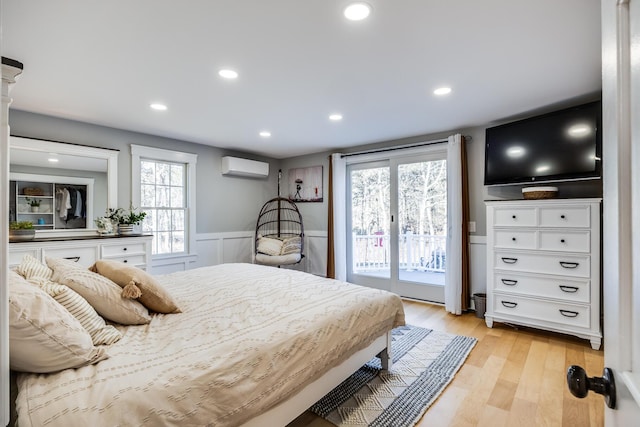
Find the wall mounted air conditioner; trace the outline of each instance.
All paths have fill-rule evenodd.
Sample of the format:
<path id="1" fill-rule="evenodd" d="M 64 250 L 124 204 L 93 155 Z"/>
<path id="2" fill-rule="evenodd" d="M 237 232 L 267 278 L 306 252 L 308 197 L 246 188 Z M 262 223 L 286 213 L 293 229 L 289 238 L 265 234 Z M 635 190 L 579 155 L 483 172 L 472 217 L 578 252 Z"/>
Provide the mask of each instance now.
<path id="1" fill-rule="evenodd" d="M 224 156 L 222 159 L 222 174 L 225 175 L 239 176 L 259 178 L 263 178 L 268 177 L 269 171 L 269 163 L 228 156 Z"/>

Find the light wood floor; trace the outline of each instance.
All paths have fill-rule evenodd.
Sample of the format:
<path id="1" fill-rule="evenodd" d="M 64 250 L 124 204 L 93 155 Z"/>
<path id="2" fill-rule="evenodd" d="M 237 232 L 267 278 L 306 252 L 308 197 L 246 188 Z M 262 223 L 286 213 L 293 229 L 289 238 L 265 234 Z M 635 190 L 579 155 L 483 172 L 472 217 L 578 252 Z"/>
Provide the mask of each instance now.
<path id="1" fill-rule="evenodd" d="M 478 342 L 454 379 L 418 423 L 419 427 L 460 426 L 604 426 L 604 402 L 602 396 L 591 393 L 584 399 L 577 399 L 570 394 L 566 385 L 566 370 L 569 365 L 580 365 L 586 369 L 589 376 L 601 376 L 603 368 L 603 351 L 594 351 L 586 340 L 524 328 L 518 329 L 495 323 L 493 328 L 487 328 L 483 320 L 471 313 L 458 316 L 447 314 L 442 306 L 404 300 L 407 324 L 478 338 Z M 305 413 L 287 427 L 331 427 L 331 424 L 309 413 Z"/>

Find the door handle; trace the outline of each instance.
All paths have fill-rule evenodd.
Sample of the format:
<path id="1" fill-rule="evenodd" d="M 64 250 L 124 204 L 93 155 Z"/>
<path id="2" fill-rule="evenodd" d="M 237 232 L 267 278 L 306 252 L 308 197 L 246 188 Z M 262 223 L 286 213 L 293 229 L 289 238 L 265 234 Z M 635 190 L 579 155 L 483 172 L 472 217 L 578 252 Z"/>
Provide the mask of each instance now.
<path id="1" fill-rule="evenodd" d="M 590 390 L 595 392 L 604 396 L 605 402 L 610 409 L 615 409 L 616 405 L 616 389 L 613 371 L 609 368 L 604 368 L 602 377 L 587 377 L 586 372 L 581 366 L 573 365 L 567 369 L 567 382 L 569 390 L 575 397 L 582 398 L 586 397 Z"/>

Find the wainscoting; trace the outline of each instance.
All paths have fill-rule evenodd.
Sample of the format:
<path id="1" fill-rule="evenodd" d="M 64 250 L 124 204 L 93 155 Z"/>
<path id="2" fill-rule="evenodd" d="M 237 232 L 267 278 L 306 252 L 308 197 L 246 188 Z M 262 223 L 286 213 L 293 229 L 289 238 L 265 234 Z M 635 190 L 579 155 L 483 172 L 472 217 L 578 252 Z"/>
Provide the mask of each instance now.
<path id="1" fill-rule="evenodd" d="M 196 235 L 195 255 L 154 259 L 152 263 L 153 274 L 163 274 L 212 265 L 242 262 L 253 263 L 254 232 L 250 231 L 239 231 L 237 232 L 205 233 Z M 321 276 L 326 276 L 327 242 L 327 231 L 305 231 L 305 257 L 299 264 L 283 267 L 302 271 Z M 486 292 L 486 236 L 472 236 L 470 238 L 470 270 L 471 294 Z"/>
<path id="2" fill-rule="evenodd" d="M 153 259 L 152 266 L 154 274 L 163 274 L 212 265 L 216 265 L 224 263 L 253 262 L 254 235 L 253 231 L 241 231 L 237 232 L 207 233 L 196 234 L 196 241 L 195 254 L 190 256 Z M 305 231 L 305 258 L 298 264 L 286 267 L 322 276 L 326 276 L 327 231 Z"/>

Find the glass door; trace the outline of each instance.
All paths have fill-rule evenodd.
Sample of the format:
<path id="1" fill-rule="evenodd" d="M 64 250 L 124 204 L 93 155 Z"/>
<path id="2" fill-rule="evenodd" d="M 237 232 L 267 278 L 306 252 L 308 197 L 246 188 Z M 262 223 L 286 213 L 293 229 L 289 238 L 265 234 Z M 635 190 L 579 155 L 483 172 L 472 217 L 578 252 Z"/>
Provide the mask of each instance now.
<path id="1" fill-rule="evenodd" d="M 446 160 L 437 158 L 417 160 L 401 160 L 394 162 L 397 176 L 398 267 L 398 277 L 396 292 L 403 296 L 442 303 L 444 303 L 444 294 L 446 259 L 447 203 Z"/>
<path id="2" fill-rule="evenodd" d="M 447 228 L 446 195 L 446 152 L 442 150 L 432 154 L 350 165 L 347 169 L 347 233 L 348 281 L 355 283 L 391 291 L 407 297 L 444 303 L 444 275 L 446 267 L 446 232 Z"/>
<path id="3" fill-rule="evenodd" d="M 348 259 L 347 270 L 347 277 L 349 282 L 392 291 L 391 280 L 391 201 L 391 186 L 389 161 L 352 165 L 347 167 L 347 255 Z"/>

